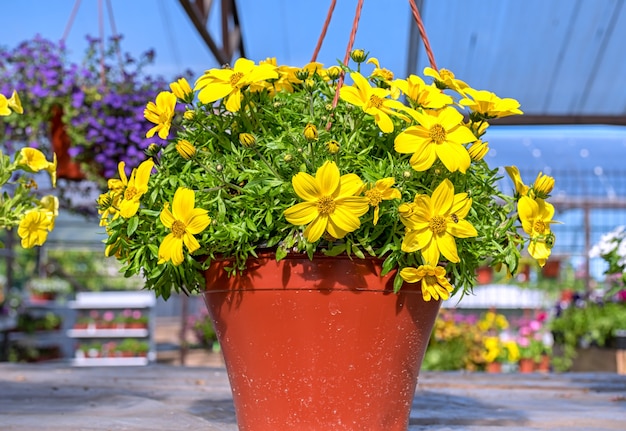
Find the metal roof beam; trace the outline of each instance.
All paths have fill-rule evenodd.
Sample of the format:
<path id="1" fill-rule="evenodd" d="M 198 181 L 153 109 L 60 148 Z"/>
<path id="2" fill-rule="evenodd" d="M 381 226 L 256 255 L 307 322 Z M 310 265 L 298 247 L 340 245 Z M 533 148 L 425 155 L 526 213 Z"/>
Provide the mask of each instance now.
<path id="1" fill-rule="evenodd" d="M 221 0 L 221 5 L 220 9 L 221 15 L 221 26 L 222 34 L 221 47 L 214 39 L 209 32 L 207 27 L 209 18 L 213 4 L 213 0 L 178 0 L 201 37 L 218 62 L 222 64 L 228 64 L 232 61 L 234 53 L 238 50 L 242 56 L 245 56 L 241 27 L 236 7 L 235 0 Z"/>
<path id="2" fill-rule="evenodd" d="M 615 125 L 626 126 L 626 115 L 557 115 L 525 114 L 524 115 L 507 117 L 489 120 L 492 125 L 575 125 L 579 124 L 590 125 Z"/>

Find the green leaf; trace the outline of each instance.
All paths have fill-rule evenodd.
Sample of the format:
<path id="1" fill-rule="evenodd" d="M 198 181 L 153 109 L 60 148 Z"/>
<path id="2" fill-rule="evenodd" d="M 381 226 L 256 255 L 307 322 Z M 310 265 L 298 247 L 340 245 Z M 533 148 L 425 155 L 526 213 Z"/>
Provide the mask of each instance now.
<path id="1" fill-rule="evenodd" d="M 393 285 L 394 293 L 398 293 L 402 286 L 404 282 L 404 281 L 400 276 L 398 271 L 394 279 Z"/>
<path id="2" fill-rule="evenodd" d="M 137 216 L 133 216 L 128 220 L 127 231 L 127 236 L 132 236 L 136 230 L 139 224 L 139 219 Z"/>

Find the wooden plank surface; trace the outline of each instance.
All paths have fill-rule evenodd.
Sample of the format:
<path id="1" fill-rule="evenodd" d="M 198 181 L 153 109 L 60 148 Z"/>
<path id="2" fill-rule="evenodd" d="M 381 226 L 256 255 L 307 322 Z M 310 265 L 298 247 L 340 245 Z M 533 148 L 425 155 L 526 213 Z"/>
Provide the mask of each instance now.
<path id="1" fill-rule="evenodd" d="M 157 364 L 145 367 L 74 368 L 65 363 L 37 365 L 0 363 L 0 429 L 5 431 L 130 430 L 180 430 L 237 431 L 228 379 L 223 367 L 182 367 Z M 426 372 L 421 375 L 411 414 L 409 430 L 520 430 L 626 430 L 626 376 L 611 373 L 497 374 L 454 372 Z"/>

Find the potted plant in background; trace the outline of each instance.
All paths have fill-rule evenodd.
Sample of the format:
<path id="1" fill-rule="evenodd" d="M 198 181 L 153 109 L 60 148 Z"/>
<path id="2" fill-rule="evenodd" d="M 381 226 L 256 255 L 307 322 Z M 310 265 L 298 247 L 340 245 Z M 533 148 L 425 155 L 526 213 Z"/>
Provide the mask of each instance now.
<path id="1" fill-rule="evenodd" d="M 60 296 L 64 296 L 72 292 L 70 283 L 63 279 L 56 277 L 33 277 L 27 281 L 26 288 L 30 295 L 30 299 L 36 301 L 44 300 L 45 301 L 55 300 Z"/>

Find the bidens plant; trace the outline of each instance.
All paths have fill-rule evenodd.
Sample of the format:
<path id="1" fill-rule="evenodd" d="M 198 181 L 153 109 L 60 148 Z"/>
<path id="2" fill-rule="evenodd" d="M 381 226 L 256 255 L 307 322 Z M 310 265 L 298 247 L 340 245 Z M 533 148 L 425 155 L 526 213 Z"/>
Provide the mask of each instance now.
<path id="1" fill-rule="evenodd" d="M 233 259 L 232 273 L 243 270 L 247 258 L 266 248 L 273 251 L 280 260 L 290 253 L 307 253 L 312 260 L 318 252 L 330 256 L 345 254 L 357 259 L 373 256 L 384 259 L 383 272 L 397 271 L 394 286 L 398 291 L 404 282 L 421 283 L 424 299 L 448 299 L 455 291 L 469 292 L 474 284 L 476 268 L 487 260 L 493 265 L 505 265 L 513 275 L 524 247 L 543 265 L 554 241 L 550 226 L 555 209 L 546 200 L 555 180 L 540 174 L 532 187 L 524 185 L 516 168 L 509 167 L 516 185 L 516 196 L 506 196 L 496 187 L 501 174 L 483 160 L 490 147 L 484 139 L 489 119 L 522 113 L 514 99 L 501 99 L 489 91 L 473 89 L 446 70 L 425 69 L 430 85 L 415 74 L 400 80 L 359 49 L 351 55 L 356 66 L 342 65 L 327 67 L 315 62 L 302 67 L 278 66 L 273 58 L 257 64 L 241 57 L 231 67 L 207 70 L 192 86 L 181 78 L 147 105 L 144 116 L 155 125 L 147 134 L 171 139 L 166 147 L 151 146 L 148 159 L 129 173 L 122 162 L 119 166 L 120 179 L 109 180 L 109 190 L 100 197 L 99 209 L 108 234 L 107 253 L 124 262 L 127 275 L 143 273 L 147 286 L 166 298 L 172 288 L 192 290 L 201 285 L 201 269 L 220 256 Z M 177 115 L 176 104 L 184 104 L 186 111 Z"/>

